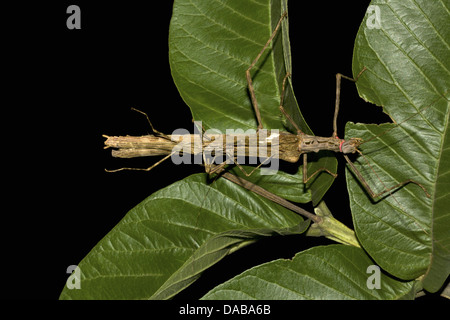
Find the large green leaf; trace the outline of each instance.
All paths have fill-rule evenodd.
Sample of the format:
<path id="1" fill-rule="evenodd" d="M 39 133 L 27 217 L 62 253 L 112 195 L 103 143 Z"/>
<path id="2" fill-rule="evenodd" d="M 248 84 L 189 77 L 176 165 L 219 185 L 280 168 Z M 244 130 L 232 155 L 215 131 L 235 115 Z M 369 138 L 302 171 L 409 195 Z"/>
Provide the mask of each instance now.
<path id="1" fill-rule="evenodd" d="M 228 181 L 220 179 L 208 186 L 206 174 L 197 174 L 169 186 L 153 194 L 130 211 L 111 232 L 106 235 L 78 265 L 81 272 L 81 290 L 70 290 L 65 286 L 60 299 L 159 299 L 170 298 L 185 288 L 199 277 L 202 272 L 228 254 L 262 237 L 278 234 L 296 234 L 304 232 L 309 225 L 309 221 L 303 221 L 301 217 Z"/>
<path id="2" fill-rule="evenodd" d="M 169 45 L 170 64 L 174 81 L 182 97 L 191 110 L 195 120 L 201 120 L 205 128 L 215 128 L 224 133 L 226 129 L 240 129 L 244 131 L 257 128 L 257 122 L 250 98 L 245 72 L 262 49 L 272 33 L 283 12 L 287 10 L 287 0 L 272 1 L 268 0 L 248 1 L 235 0 L 229 1 L 201 1 L 175 0 L 170 30 Z M 279 109 L 282 86 L 282 81 L 288 70 L 292 73 L 287 20 L 285 18 L 282 29 L 274 40 L 270 50 L 266 50 L 252 70 L 252 77 L 264 128 L 268 129 L 293 130 L 293 126 L 287 121 L 283 121 Z M 316 204 L 328 189 L 333 180 L 330 175 L 320 174 L 306 189 L 302 184 L 296 186 L 299 193 L 307 192 Z M 297 124 L 304 132 L 311 133 L 299 111 L 289 78 L 284 106 Z M 328 153 L 322 153 L 318 160 L 309 163 L 309 169 L 312 173 L 320 167 L 326 167 L 336 172 L 336 159 Z M 271 191 L 282 195 L 284 186 L 280 186 Z M 301 170 L 296 174 L 301 175 Z"/>
<path id="3" fill-rule="evenodd" d="M 434 292 L 440 288 L 450 272 L 450 187 L 449 183 L 450 164 L 449 160 L 450 144 L 449 124 L 450 50 L 449 1 L 407 0 L 377 0 L 372 2 L 356 38 L 353 62 L 354 75 L 367 68 L 357 83 L 360 95 L 366 100 L 381 106 L 397 124 L 373 125 L 347 124 L 346 137 L 360 137 L 366 140 L 376 137 L 360 147 L 367 160 L 359 157 L 355 164 L 375 193 L 409 179 L 413 179 L 424 186 L 432 197 L 427 199 L 425 192 L 415 184 L 411 183 L 382 197 L 373 201 L 352 173 L 348 172 L 347 179 L 356 234 L 364 248 L 381 267 L 401 279 L 412 279 L 422 276 L 425 289 Z"/>
<path id="4" fill-rule="evenodd" d="M 416 289 L 414 281 L 405 282 L 393 279 L 381 272 L 377 280 L 376 267 L 373 262 L 362 249 L 341 245 L 331 245 L 322 247 L 315 247 L 299 253 L 291 260 L 276 260 L 248 270 L 208 292 L 202 299 L 260 299 L 264 300 L 281 299 L 287 300 L 300 299 L 356 299 L 360 300 L 373 299 L 413 299 Z M 380 286 L 377 290 L 377 281 Z"/>

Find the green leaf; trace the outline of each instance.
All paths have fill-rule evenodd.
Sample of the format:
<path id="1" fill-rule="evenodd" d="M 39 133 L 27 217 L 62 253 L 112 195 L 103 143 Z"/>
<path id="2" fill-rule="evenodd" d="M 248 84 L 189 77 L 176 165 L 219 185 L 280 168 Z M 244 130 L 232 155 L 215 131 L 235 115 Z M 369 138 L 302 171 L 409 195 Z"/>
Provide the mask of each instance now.
<path id="1" fill-rule="evenodd" d="M 216 287 L 205 295 L 202 299 L 254 299 L 269 300 L 276 299 L 280 300 L 307 299 L 356 299 L 360 300 L 373 299 L 412 299 L 416 290 L 415 281 L 403 282 L 392 278 L 381 272 L 378 280 L 376 271 L 368 267 L 375 265 L 362 249 L 341 245 L 329 245 L 331 246 L 315 247 L 299 253 L 291 260 L 280 259 L 253 268 Z M 380 286 L 379 290 L 374 286 L 378 283 Z"/>
<path id="2" fill-rule="evenodd" d="M 191 110 L 194 120 L 201 120 L 205 128 L 215 128 L 224 133 L 228 129 L 256 130 L 257 124 L 254 110 L 250 98 L 245 72 L 269 39 L 283 12 L 287 10 L 287 0 L 272 1 L 268 0 L 248 1 L 235 0 L 231 1 L 201 1 L 175 0 L 169 36 L 169 56 L 173 79 L 182 97 Z M 288 20 L 284 19 L 281 31 L 274 40 L 270 50 L 265 51 L 251 73 L 264 128 L 285 130 L 285 126 L 295 133 L 294 127 L 282 118 L 279 109 L 283 79 L 289 69 L 292 74 L 288 30 Z M 285 96 L 284 106 L 295 122 L 304 132 L 312 134 L 300 113 L 292 88 L 291 79 L 289 79 Z M 305 188 L 298 188 L 302 192 L 312 193 L 313 202 L 317 204 L 334 180 L 330 175 L 321 174 Z M 310 163 L 308 168 L 312 173 L 322 166 L 336 172 L 336 161 L 333 155 L 325 152 L 317 160 Z M 282 193 L 282 188 L 276 188 Z"/>
<path id="3" fill-rule="evenodd" d="M 153 194 L 130 211 L 111 232 L 106 235 L 78 265 L 81 272 L 81 290 L 70 290 L 65 287 L 60 298 L 67 299 L 163 299 L 172 297 L 197 279 L 203 271 L 230 253 L 262 237 L 280 234 L 296 234 L 304 232 L 309 225 L 309 221 L 304 221 L 301 217 L 226 180 L 220 179 L 208 186 L 206 174 L 197 174 L 169 186 Z"/>
<path id="4" fill-rule="evenodd" d="M 358 81 L 357 86 L 361 97 L 380 106 L 398 124 L 373 125 L 347 124 L 346 137 L 359 137 L 367 141 L 360 148 L 366 159 L 359 157 L 355 164 L 364 178 L 376 193 L 409 179 L 417 181 L 431 194 L 431 198 L 427 198 L 424 191 L 416 184 L 410 183 L 373 201 L 352 173 L 347 172 L 347 180 L 356 234 L 363 247 L 381 267 L 395 276 L 407 280 L 423 276 L 424 289 L 434 292 L 440 288 L 450 272 L 450 217 L 448 209 L 450 205 L 449 162 L 450 139 L 449 130 L 450 38 L 448 1 L 404 0 L 378 0 L 372 2 L 362 23 L 356 39 L 353 61 L 353 74 L 358 74 L 363 68 L 367 68 Z"/>

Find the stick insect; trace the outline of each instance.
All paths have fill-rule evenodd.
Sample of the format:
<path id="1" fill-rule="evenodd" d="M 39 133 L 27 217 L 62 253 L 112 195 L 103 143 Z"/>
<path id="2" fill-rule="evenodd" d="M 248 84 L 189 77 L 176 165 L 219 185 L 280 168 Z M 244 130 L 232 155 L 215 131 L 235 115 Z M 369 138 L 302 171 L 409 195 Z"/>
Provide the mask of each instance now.
<path id="1" fill-rule="evenodd" d="M 414 180 L 410 179 L 401 182 L 378 193 L 373 190 L 347 155 L 357 153 L 363 157 L 362 153 L 358 148 L 363 142 L 361 138 L 340 139 L 337 134 L 337 120 L 340 102 L 341 79 L 346 79 L 355 82 L 364 74 L 364 67 L 355 79 L 343 75 L 339 73 L 336 76 L 336 89 L 335 110 L 333 120 L 333 132 L 331 137 L 322 137 L 309 135 L 301 131 L 297 125 L 283 107 L 283 103 L 286 87 L 286 81 L 291 76 L 288 72 L 283 80 L 279 109 L 296 130 L 296 134 L 288 132 L 280 132 L 277 136 L 278 142 L 273 144 L 269 143 L 267 151 L 267 160 L 275 157 L 288 162 L 295 163 L 303 156 L 303 180 L 305 184 L 320 173 L 325 172 L 336 178 L 337 175 L 326 168 L 320 168 L 308 176 L 307 167 L 307 154 L 311 152 L 318 152 L 322 150 L 328 150 L 338 153 L 342 153 L 350 168 L 372 199 L 376 199 L 385 194 L 393 191 L 410 183 L 415 184 L 423 190 L 427 197 L 431 196 L 422 184 Z M 266 161 L 261 162 L 254 170 L 248 173 L 242 168 L 236 158 L 235 152 L 237 148 L 234 148 L 231 155 L 226 149 L 226 144 L 216 145 L 213 139 L 191 135 L 182 138 L 164 134 L 156 130 L 151 123 L 149 117 L 144 113 L 154 134 L 139 137 L 125 136 L 114 137 L 105 135 L 105 148 L 111 147 L 117 149 L 112 152 L 113 157 L 128 158 L 146 156 L 166 156 L 148 168 L 123 168 L 106 171 L 113 172 L 124 170 L 140 170 L 149 171 L 173 155 L 181 149 L 174 148 L 181 143 L 184 151 L 195 155 L 213 145 L 225 154 L 248 176 L 250 175 Z M 247 82 L 251 100 L 258 124 L 257 131 L 253 138 L 259 141 L 261 132 L 263 128 L 258 102 L 256 98 L 251 72 L 280 30 L 283 20 L 288 16 L 286 11 L 281 16 L 269 39 L 245 72 Z M 225 164 L 230 162 L 223 162 L 218 165 L 213 165 L 211 161 L 204 161 L 207 173 L 219 173 L 223 171 Z M 195 141 L 200 141 L 201 148 L 195 147 Z M 250 156 L 248 146 L 245 146 L 246 156 Z M 274 154 L 270 151 L 274 148 L 278 148 L 278 152 Z M 224 136 L 218 141 L 225 141 L 228 139 Z M 233 146 L 237 147 L 238 141 Z"/>

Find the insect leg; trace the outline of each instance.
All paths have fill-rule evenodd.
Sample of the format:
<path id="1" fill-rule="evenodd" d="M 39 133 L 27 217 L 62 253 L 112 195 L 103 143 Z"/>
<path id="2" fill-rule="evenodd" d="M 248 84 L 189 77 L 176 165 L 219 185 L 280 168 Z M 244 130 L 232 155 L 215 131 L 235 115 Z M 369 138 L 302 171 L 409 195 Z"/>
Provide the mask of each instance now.
<path id="1" fill-rule="evenodd" d="M 284 101 L 285 87 L 287 79 L 292 74 L 288 73 L 287 73 L 284 78 L 283 80 L 282 87 L 282 91 L 280 100 L 280 104 L 279 108 L 280 110 L 286 118 L 294 127 L 297 131 L 297 134 L 301 134 L 302 132 L 295 122 L 294 122 L 292 118 L 286 111 L 283 106 Z"/>
<path id="2" fill-rule="evenodd" d="M 166 156 L 162 159 L 157 162 L 151 166 L 147 168 L 131 168 L 127 167 L 116 169 L 111 170 L 105 169 L 105 171 L 109 173 L 121 171 L 125 170 L 142 171 L 149 171 L 161 163 L 169 158 L 176 152 L 178 152 L 179 151 L 174 151 Z"/>
<path id="3" fill-rule="evenodd" d="M 146 117 L 149 124 L 151 128 L 151 129 L 155 134 L 156 135 L 165 138 L 169 140 L 171 140 L 171 138 L 167 135 L 155 129 L 152 124 L 148 116 L 145 112 L 142 111 L 132 107 L 131 110 L 135 111 L 142 114 Z"/>
<path id="4" fill-rule="evenodd" d="M 304 153 L 303 156 L 303 182 L 305 185 L 308 181 L 319 173 L 323 171 L 327 172 L 329 174 L 334 178 L 338 177 L 336 176 L 338 175 L 330 171 L 326 168 L 324 167 L 320 168 L 308 177 L 307 174 L 307 153 Z"/>
<path id="5" fill-rule="evenodd" d="M 263 129 L 260 112 L 257 101 L 250 72 L 252 68 L 253 68 L 269 45 L 277 34 L 281 26 L 282 20 L 287 16 L 287 12 L 284 12 L 281 17 L 267 42 L 251 64 L 246 71 L 246 77 L 251 98 L 253 106 L 256 116 L 258 124 L 258 130 Z"/>
<path id="6" fill-rule="evenodd" d="M 389 188 L 385 188 L 382 192 L 376 193 L 374 192 L 350 159 L 344 153 L 344 156 L 352 171 L 358 178 L 358 179 L 364 187 L 371 197 L 372 199 L 376 199 L 386 193 L 391 193 L 391 191 L 410 183 L 416 184 L 418 186 L 423 190 L 428 198 L 432 197 L 431 196 L 423 185 L 416 181 L 411 179 L 406 180 L 395 185 Z M 375 174 L 380 181 L 381 180 L 373 169 L 370 164 L 364 156 L 360 153 L 366 161 L 371 169 Z"/>
<path id="7" fill-rule="evenodd" d="M 340 98 L 341 82 L 341 78 L 343 78 L 349 80 L 353 82 L 356 82 L 364 71 L 367 70 L 365 66 L 359 73 L 355 79 L 346 76 L 339 73 L 336 74 L 336 93 L 335 106 L 335 110 L 333 120 L 333 137 L 337 137 L 337 118 L 339 110 Z"/>

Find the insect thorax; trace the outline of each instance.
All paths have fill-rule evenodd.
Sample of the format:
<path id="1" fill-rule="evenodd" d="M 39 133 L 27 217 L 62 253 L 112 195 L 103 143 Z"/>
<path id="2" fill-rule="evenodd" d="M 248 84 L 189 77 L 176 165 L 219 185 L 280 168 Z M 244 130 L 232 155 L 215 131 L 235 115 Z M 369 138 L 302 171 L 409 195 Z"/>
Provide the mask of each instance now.
<path id="1" fill-rule="evenodd" d="M 345 154 L 354 153 L 356 152 L 359 146 L 362 142 L 362 139 L 358 138 L 351 138 L 348 140 L 344 140 L 340 148 L 341 149 L 340 151 Z"/>

